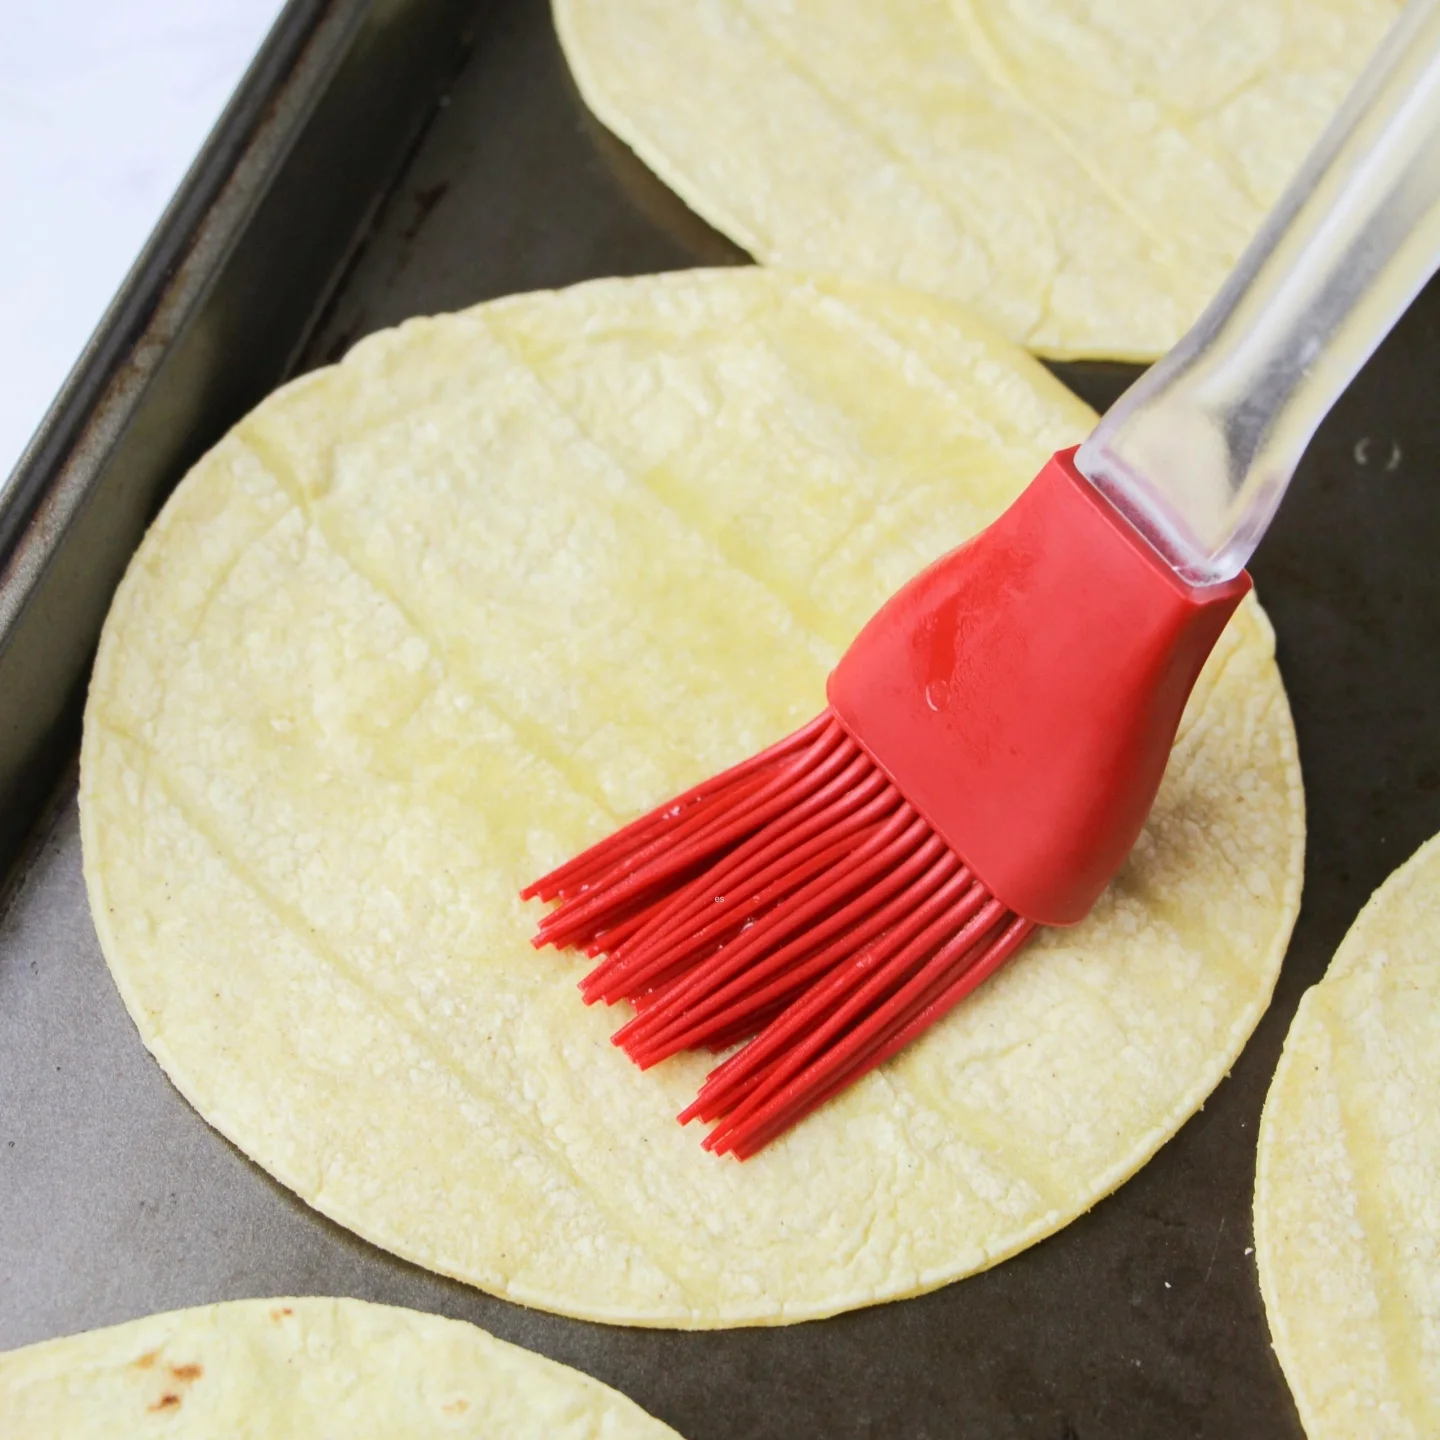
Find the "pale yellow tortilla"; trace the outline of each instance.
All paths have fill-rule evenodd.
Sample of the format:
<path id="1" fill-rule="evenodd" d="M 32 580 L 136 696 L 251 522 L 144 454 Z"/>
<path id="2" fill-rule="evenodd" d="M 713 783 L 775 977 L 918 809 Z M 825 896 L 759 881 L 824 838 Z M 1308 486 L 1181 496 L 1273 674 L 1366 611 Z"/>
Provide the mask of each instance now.
<path id="1" fill-rule="evenodd" d="M 522 884 L 639 811 L 777 738 L 822 709 L 825 674 L 862 622 L 906 577 L 999 513 L 1055 448 L 1084 434 L 1092 415 L 1028 357 L 952 306 L 918 295 L 750 269 L 601 282 L 404 325 L 270 398 L 194 469 L 132 562 L 104 632 L 87 710 L 81 796 L 87 884 L 106 957 L 145 1042 L 196 1108 L 259 1163 L 327 1215 L 393 1252 L 521 1302 L 598 1320 L 690 1327 L 787 1322 L 924 1291 L 991 1264 L 1067 1223 L 1143 1164 L 1223 1076 L 1267 1003 L 1299 900 L 1304 814 L 1290 718 L 1260 608 L 1244 606 L 1201 681 L 1154 817 L 1130 864 L 1084 927 L 1045 938 L 922 1042 L 748 1164 L 713 1158 L 674 1120 L 712 1062 L 688 1055 L 641 1075 L 608 1041 L 625 1014 L 579 1003 L 585 959 L 529 947 L 542 908 L 517 900 Z"/>
<path id="2" fill-rule="evenodd" d="M 1348 933 L 1323 980 L 1302 998 L 1271 1087 L 1261 1124 L 1255 1202 L 1256 1259 L 1273 1341 L 1310 1440 L 1431 1440 L 1440 1433 L 1440 843 L 1440 836 L 1425 845 L 1376 892 Z"/>
<path id="3" fill-rule="evenodd" d="M 829 270 L 922 288 L 969 303 L 1009 337 L 1052 357 L 1152 358 L 1171 348 L 1217 289 L 1400 8 L 1396 0 L 814 0 L 553 0 L 557 29 L 580 90 L 593 111 L 698 213 L 766 264 Z"/>
<path id="4" fill-rule="evenodd" d="M 9 1440 L 294 1440 L 527 1440 L 677 1440 L 675 1432 L 605 1385 L 562 1365 L 499 1340 L 471 1325 L 419 1312 L 353 1300 L 310 1297 L 246 1300 L 168 1313 L 0 1354 L 0 1434 Z"/>

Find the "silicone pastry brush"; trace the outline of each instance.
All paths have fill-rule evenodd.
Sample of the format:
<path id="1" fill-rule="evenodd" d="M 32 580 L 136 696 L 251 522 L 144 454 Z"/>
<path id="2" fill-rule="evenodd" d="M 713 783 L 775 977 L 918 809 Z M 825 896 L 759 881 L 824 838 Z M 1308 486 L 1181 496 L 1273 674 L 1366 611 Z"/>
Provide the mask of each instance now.
<path id="1" fill-rule="evenodd" d="M 688 1048 L 744 1045 L 715 1069 L 681 1120 L 717 1121 L 704 1146 L 745 1159 L 918 1036 L 1012 957 L 1038 925 L 1069 926 L 1084 917 L 1132 848 L 1154 799 L 1190 688 L 1250 582 L 1243 567 L 1270 521 L 1313 430 L 1440 261 L 1440 0 L 1413 0 L 1216 298 L 1176 349 L 1134 384 L 1077 450 L 1058 452 L 997 522 L 911 580 L 865 626 L 828 680 L 826 711 L 772 748 L 668 802 L 526 888 L 524 896 L 558 901 L 534 940 L 604 957 L 580 985 L 585 1002 L 631 1000 L 636 1013 L 614 1039 L 643 1068 Z"/>

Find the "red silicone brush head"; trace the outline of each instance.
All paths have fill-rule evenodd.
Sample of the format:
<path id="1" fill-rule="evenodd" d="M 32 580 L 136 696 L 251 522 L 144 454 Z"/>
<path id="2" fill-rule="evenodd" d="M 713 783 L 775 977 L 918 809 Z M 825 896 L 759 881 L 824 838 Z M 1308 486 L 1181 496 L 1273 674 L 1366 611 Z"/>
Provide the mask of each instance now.
<path id="1" fill-rule="evenodd" d="M 637 1013 L 613 1038 L 644 1069 L 687 1048 L 721 1049 L 750 1040 L 709 1076 L 696 1102 L 680 1116 L 718 1122 L 705 1148 L 745 1158 L 910 1041 L 1002 963 L 1034 928 L 992 897 L 829 711 L 779 745 L 652 812 L 528 888 L 524 895 L 562 901 L 541 925 L 535 944 L 577 946 L 606 957 L 580 984 L 586 1002 L 631 1000 Z"/>
<path id="2" fill-rule="evenodd" d="M 716 1068 L 682 1118 L 716 1122 L 705 1147 L 746 1158 L 914 1039 L 1010 958 L 1038 923 L 1069 924 L 1083 917 L 1128 853 L 1152 804 L 1187 696 L 1213 643 L 1249 585 L 1248 577 L 1203 589 L 1184 585 L 1090 487 L 1062 451 L 995 525 L 912 580 L 869 623 L 831 676 L 826 713 L 779 744 L 667 803 L 528 887 L 523 895 L 561 902 L 542 923 L 534 943 L 580 947 L 603 960 L 580 985 L 586 1002 L 629 1000 L 637 1012 L 614 1038 L 643 1069 L 687 1048 L 745 1045 Z"/>

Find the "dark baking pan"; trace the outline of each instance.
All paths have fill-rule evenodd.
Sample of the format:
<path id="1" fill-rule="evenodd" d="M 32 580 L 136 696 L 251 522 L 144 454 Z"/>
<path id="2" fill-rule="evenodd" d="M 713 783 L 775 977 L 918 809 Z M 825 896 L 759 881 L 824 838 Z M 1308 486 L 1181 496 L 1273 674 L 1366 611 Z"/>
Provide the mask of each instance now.
<path id="1" fill-rule="evenodd" d="M 1292 1010 L 1375 885 L 1440 824 L 1440 450 L 1431 395 L 1440 360 L 1440 289 L 1427 292 L 1324 426 L 1254 567 L 1294 706 L 1311 813 L 1305 904 L 1273 1006 L 1227 1082 L 1148 1167 L 1083 1219 L 999 1268 L 926 1297 L 791 1328 L 688 1334 L 602 1327 L 528 1311 L 405 1265 L 324 1221 L 244 1159 L 183 1103 L 145 1052 L 105 970 L 85 905 L 74 800 L 77 702 L 109 596 L 147 521 L 192 459 L 282 376 L 337 358 L 359 335 L 411 315 L 593 276 L 745 260 L 676 201 L 587 116 L 567 77 L 543 0 L 295 0 L 0 503 L 0 840 L 16 863 L 0 931 L 0 1348 L 208 1300 L 285 1293 L 353 1294 L 463 1317 L 614 1384 L 694 1440 L 760 1436 L 1022 1437 L 1031 1440 L 1299 1437 L 1300 1430 L 1269 1344 L 1249 1247 L 1255 1127 Z M 1093 404 L 1106 404 L 1134 373 L 1122 366 L 1067 365 L 1058 372 Z"/>

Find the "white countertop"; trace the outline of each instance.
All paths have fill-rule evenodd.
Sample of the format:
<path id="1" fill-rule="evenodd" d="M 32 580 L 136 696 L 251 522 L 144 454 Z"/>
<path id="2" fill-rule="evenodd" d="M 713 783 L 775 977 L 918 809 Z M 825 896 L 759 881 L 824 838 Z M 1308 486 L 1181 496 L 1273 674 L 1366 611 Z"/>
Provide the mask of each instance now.
<path id="1" fill-rule="evenodd" d="M 0 0 L 0 314 L 5 339 L 0 345 L 0 485 L 11 470 L 280 9 L 280 0 Z"/>

